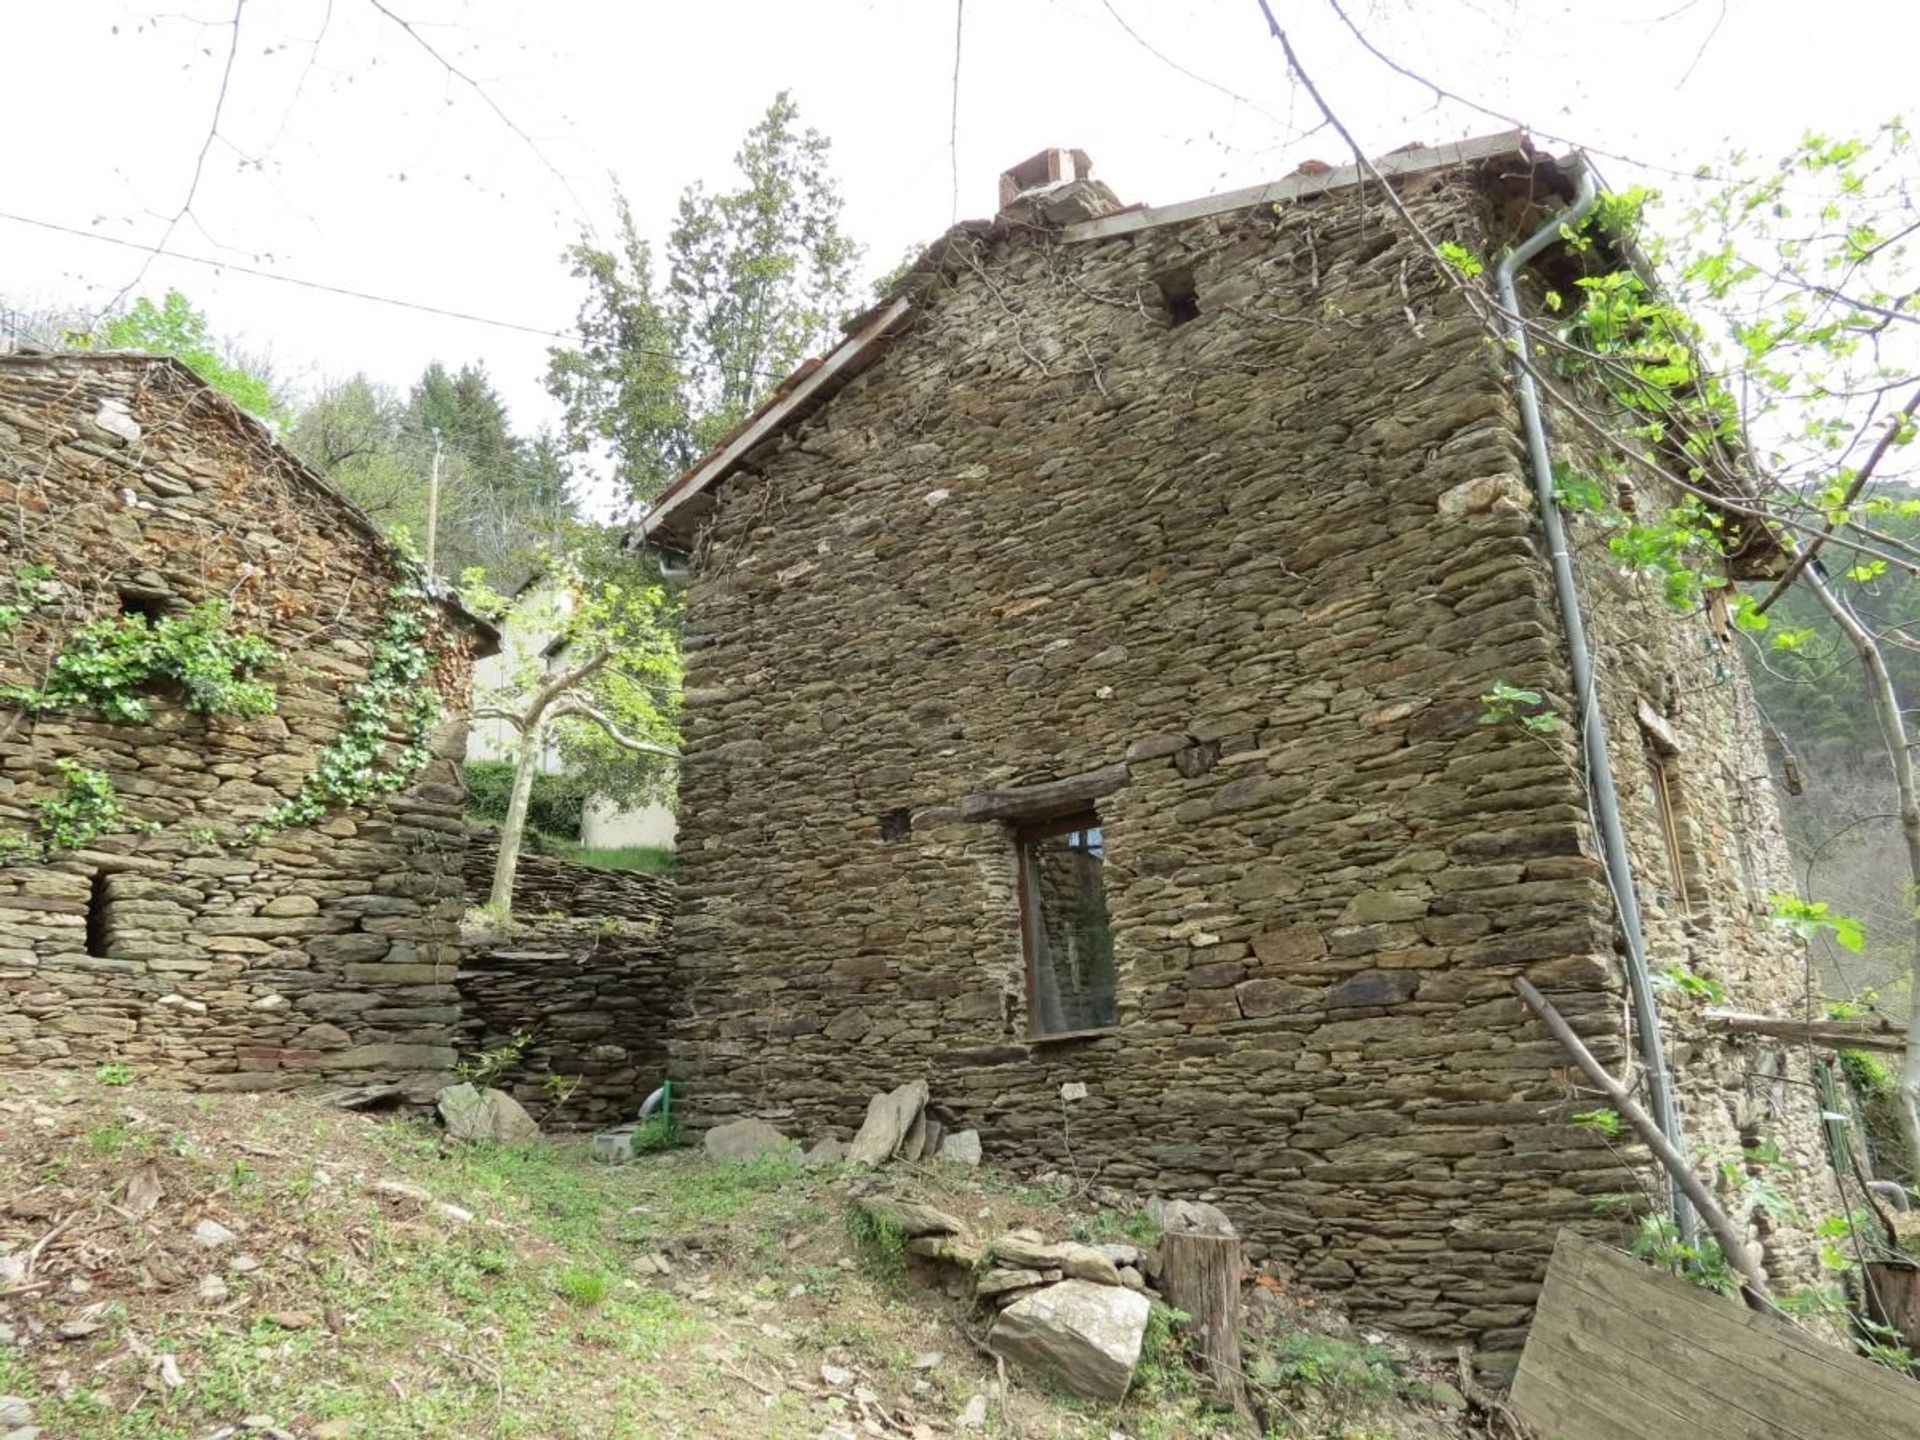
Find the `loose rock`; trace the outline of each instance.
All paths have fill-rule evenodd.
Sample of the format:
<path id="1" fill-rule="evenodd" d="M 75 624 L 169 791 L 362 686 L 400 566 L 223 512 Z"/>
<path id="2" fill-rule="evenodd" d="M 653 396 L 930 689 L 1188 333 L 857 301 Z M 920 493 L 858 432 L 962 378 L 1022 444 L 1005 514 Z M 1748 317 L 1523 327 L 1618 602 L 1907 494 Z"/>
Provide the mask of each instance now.
<path id="1" fill-rule="evenodd" d="M 979 1166 L 982 1158 L 982 1147 L 979 1132 L 975 1130 L 949 1132 L 943 1139 L 936 1159 L 968 1166 Z"/>
<path id="2" fill-rule="evenodd" d="M 856 1202 L 857 1209 L 881 1226 L 893 1231 L 910 1240 L 928 1236 L 958 1235 L 965 1231 L 964 1222 L 930 1205 L 886 1196 L 864 1196 Z"/>
<path id="3" fill-rule="evenodd" d="M 1150 1310 L 1148 1299 L 1134 1291 L 1077 1280 L 1065 1280 L 1017 1301 L 997 1317 L 987 1339 L 988 1348 L 1010 1360 L 1051 1373 L 1062 1386 L 1081 1396 L 1115 1402 L 1125 1397 L 1138 1361 Z"/>
<path id="4" fill-rule="evenodd" d="M 437 1108 L 449 1135 L 458 1140 L 512 1143 L 535 1138 L 540 1134 L 539 1127 L 528 1112 L 510 1095 L 495 1089 L 482 1090 L 465 1083 L 443 1089 L 436 1099 Z"/>
<path id="5" fill-rule="evenodd" d="M 917 1080 L 900 1086 L 888 1093 L 872 1096 L 864 1123 L 849 1148 L 848 1163 L 875 1166 L 891 1159 L 913 1129 L 928 1099 L 928 1088 L 925 1080 Z"/>
<path id="6" fill-rule="evenodd" d="M 708 1158 L 718 1161 L 748 1160 L 774 1154 L 790 1154 L 797 1150 L 797 1144 L 765 1121 L 748 1118 L 718 1126 L 706 1132 L 702 1143 Z"/>

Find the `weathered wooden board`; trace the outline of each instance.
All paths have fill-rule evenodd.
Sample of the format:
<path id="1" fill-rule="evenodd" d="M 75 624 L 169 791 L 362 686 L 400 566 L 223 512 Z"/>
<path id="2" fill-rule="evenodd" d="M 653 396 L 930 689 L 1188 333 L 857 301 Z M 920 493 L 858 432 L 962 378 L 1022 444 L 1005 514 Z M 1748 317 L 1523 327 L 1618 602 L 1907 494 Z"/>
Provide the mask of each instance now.
<path id="1" fill-rule="evenodd" d="M 1515 1408 L 1549 1440 L 1675 1440 L 1911 1440 L 1920 1434 L 1920 1382 L 1906 1379 L 1781 1321 L 1654 1270 L 1616 1250 L 1563 1231 L 1558 1240 L 1512 1392 Z"/>

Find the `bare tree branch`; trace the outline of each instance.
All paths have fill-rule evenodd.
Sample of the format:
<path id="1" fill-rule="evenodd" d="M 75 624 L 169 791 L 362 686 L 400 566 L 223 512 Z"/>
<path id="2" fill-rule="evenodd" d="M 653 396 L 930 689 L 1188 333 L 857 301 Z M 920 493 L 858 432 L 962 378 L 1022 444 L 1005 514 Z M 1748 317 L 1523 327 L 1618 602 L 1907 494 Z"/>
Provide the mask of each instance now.
<path id="1" fill-rule="evenodd" d="M 578 698 L 569 698 L 553 709 L 550 718 L 556 720 L 575 717 L 591 721 L 615 744 L 634 753 L 653 755 L 676 760 L 683 758 L 677 750 L 629 735 L 607 714 L 589 702 Z"/>
<path id="2" fill-rule="evenodd" d="M 142 283 L 154 259 L 163 252 L 179 224 L 191 211 L 202 179 L 207 158 L 219 131 L 239 45 L 242 16 L 247 0 L 236 0 L 230 24 L 232 33 L 220 80 L 210 124 L 197 155 L 186 195 L 180 206 L 168 221 L 159 239 L 150 247 L 137 272 L 97 314 L 96 323 L 110 314 Z"/>
<path id="3" fill-rule="evenodd" d="M 1856 474 L 1838 508 L 1850 506 L 1870 481 L 1878 465 L 1920 409 L 1920 388 L 1916 388 L 1901 409 L 1891 421 Z M 1769 591 L 1754 607 L 1754 613 L 1763 613 L 1778 600 L 1806 568 L 1837 528 L 1837 522 L 1829 519 L 1823 533 L 1815 536 L 1801 549 Z"/>

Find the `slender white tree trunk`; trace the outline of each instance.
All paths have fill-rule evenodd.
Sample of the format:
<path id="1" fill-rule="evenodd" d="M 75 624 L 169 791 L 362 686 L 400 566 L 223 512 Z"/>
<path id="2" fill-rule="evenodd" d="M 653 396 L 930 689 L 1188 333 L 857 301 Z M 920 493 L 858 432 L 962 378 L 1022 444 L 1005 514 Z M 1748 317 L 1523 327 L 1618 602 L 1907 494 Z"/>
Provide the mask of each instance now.
<path id="1" fill-rule="evenodd" d="M 1896 1109 L 1906 1151 L 1909 1175 L 1920 1181 L 1920 796 L 1916 789 L 1911 743 L 1895 689 L 1877 639 L 1829 589 L 1815 564 L 1802 573 L 1803 582 L 1855 648 L 1863 668 L 1892 766 L 1909 872 L 1907 905 L 1914 924 L 1910 961 L 1911 987 L 1906 1049 L 1897 1092 Z"/>
<path id="2" fill-rule="evenodd" d="M 542 741 L 543 717 L 530 719 L 521 732 L 507 812 L 499 834 L 498 850 L 488 907 L 502 917 L 510 918 L 517 864 L 523 841 L 532 785 L 539 765 Z"/>

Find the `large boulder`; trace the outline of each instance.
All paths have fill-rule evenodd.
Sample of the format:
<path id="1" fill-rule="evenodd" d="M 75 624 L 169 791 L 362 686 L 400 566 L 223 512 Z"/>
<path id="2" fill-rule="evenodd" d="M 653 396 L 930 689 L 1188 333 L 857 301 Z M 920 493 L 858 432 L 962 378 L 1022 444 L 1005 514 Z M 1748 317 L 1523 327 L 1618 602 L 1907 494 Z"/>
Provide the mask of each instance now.
<path id="1" fill-rule="evenodd" d="M 900 1086 L 890 1092 L 873 1096 L 861 1129 L 848 1149 L 847 1163 L 876 1167 L 890 1160 L 916 1130 L 924 1146 L 922 1116 L 929 1092 L 925 1080 L 917 1080 Z"/>
<path id="2" fill-rule="evenodd" d="M 450 1138 L 468 1141 L 517 1142 L 539 1137 L 539 1125 L 513 1097 L 497 1089 L 479 1089 L 467 1082 L 440 1090 L 435 1103 Z"/>
<path id="3" fill-rule="evenodd" d="M 707 1131 L 703 1140 L 705 1152 L 710 1159 L 721 1161 L 749 1160 L 769 1155 L 792 1155 L 798 1152 L 798 1144 L 770 1124 L 758 1119 L 748 1118 L 723 1124 Z"/>
<path id="4" fill-rule="evenodd" d="M 1005 1358 L 1051 1374 L 1056 1381 L 1073 1394 L 1115 1403 L 1125 1397 L 1140 1355 L 1151 1306 L 1146 1296 L 1131 1290 L 1069 1278 L 1024 1297 L 999 1314 L 987 1338 L 988 1348 Z"/>

